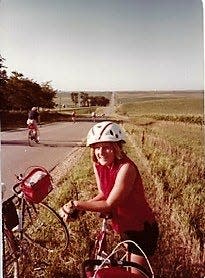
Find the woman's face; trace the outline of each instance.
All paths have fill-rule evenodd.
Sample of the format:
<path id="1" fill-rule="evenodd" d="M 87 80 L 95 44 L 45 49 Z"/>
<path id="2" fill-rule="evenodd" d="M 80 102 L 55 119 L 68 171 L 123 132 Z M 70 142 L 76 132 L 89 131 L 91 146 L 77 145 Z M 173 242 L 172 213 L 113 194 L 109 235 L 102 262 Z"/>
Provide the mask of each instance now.
<path id="1" fill-rule="evenodd" d="M 94 144 L 93 149 L 94 147 L 94 153 L 97 159 L 98 163 L 99 163 L 104 166 L 111 166 L 114 160 L 115 156 L 113 146 L 113 144 L 108 142 L 101 142 L 103 143 L 98 143 Z"/>

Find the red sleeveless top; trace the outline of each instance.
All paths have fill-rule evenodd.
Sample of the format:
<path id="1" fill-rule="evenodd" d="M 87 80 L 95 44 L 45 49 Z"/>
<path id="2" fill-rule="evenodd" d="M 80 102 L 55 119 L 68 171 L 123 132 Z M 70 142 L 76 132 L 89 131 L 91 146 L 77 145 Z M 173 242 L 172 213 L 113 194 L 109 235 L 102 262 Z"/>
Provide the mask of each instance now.
<path id="1" fill-rule="evenodd" d="M 121 233 L 127 231 L 139 231 L 143 230 L 144 226 L 144 222 L 146 221 L 150 223 L 154 222 L 154 215 L 145 198 L 143 186 L 140 174 L 137 167 L 132 160 L 130 160 L 126 155 L 123 159 L 115 161 L 113 167 L 109 168 L 96 163 L 95 165 L 100 179 L 100 187 L 106 199 L 109 195 L 114 185 L 116 177 L 122 165 L 126 163 L 130 163 L 135 167 L 136 171 L 136 177 L 133 188 L 125 200 L 112 210 L 112 220 L 113 228 L 116 232 Z"/>

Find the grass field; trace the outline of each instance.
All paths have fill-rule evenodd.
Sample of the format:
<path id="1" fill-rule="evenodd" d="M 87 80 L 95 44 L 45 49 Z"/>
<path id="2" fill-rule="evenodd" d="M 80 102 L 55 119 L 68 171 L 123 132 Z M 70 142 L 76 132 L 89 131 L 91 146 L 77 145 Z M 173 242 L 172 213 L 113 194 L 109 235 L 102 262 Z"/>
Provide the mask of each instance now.
<path id="1" fill-rule="evenodd" d="M 118 103 L 119 104 L 117 110 L 118 114 L 130 117 L 135 117 L 135 121 L 138 118 L 149 118 L 163 120 L 179 121 L 186 122 L 199 123 L 199 124 L 203 121 L 204 109 L 204 105 L 203 94 L 200 92 L 190 92 L 186 94 L 184 93 L 160 93 L 156 94 L 152 93 L 146 97 L 141 93 L 137 94 L 135 93 L 131 99 L 130 95 L 124 97 L 120 94 L 117 95 Z"/>
<path id="2" fill-rule="evenodd" d="M 157 114 L 184 115 L 184 114 L 191 115 L 202 115 L 203 113 L 203 102 L 199 99 L 190 99 L 182 98 L 180 99 L 156 99 L 155 101 L 151 100 L 142 100 L 125 104 L 124 104 L 119 108 L 119 112 L 123 111 L 124 114 L 125 112 L 128 116 L 137 115 Z"/>
<path id="3" fill-rule="evenodd" d="M 128 138 L 125 149 L 128 154 L 138 166 L 143 179 L 146 196 L 154 211 L 160 227 L 160 237 L 157 251 L 152 260 L 156 278 L 201 278 L 205 276 L 204 265 L 205 259 L 204 242 L 205 220 L 204 216 L 205 186 L 204 140 L 203 111 L 203 94 L 196 92 L 180 93 L 166 92 L 159 94 L 155 92 L 145 93 L 131 93 L 116 93 L 116 111 L 112 119 L 121 119 Z M 53 254 L 51 267 L 47 269 L 47 274 L 43 277 L 48 278 L 79 277 L 79 266 L 82 261 L 87 258 L 92 239 L 100 222 L 95 213 L 85 213 L 80 220 L 71 223 L 69 227 L 71 232 L 71 244 L 70 248 L 63 258 L 59 259 L 57 255 Z M 71 199 L 77 198 L 86 200 L 95 194 L 96 190 L 95 182 L 89 156 L 89 150 L 85 149 L 82 157 L 78 164 L 63 178 L 58 187 L 48 201 L 57 209 Z M 200 121 L 194 122 L 190 119 L 199 117 Z"/>

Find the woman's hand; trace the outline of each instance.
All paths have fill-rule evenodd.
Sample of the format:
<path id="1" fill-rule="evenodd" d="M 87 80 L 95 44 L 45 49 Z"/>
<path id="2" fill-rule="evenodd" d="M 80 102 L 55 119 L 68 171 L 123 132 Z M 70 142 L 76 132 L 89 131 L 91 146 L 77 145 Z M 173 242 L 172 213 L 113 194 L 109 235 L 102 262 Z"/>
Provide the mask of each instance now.
<path id="1" fill-rule="evenodd" d="M 64 222 L 68 222 L 76 220 L 78 217 L 79 212 L 75 206 L 73 201 L 70 201 L 70 202 L 62 206 L 59 211 L 59 215 L 60 215 Z"/>

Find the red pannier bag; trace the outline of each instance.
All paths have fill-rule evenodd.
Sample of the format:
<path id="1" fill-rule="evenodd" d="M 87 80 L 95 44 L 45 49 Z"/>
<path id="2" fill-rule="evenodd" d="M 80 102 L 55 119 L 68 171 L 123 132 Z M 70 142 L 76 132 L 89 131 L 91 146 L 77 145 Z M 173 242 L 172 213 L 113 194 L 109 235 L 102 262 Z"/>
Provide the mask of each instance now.
<path id="1" fill-rule="evenodd" d="M 111 267 L 107 268 L 103 268 L 98 270 L 95 276 L 97 278 L 134 278 L 138 277 L 138 275 L 133 273 L 128 272 L 127 270 L 119 267 Z"/>
<path id="2" fill-rule="evenodd" d="M 33 203 L 40 203 L 49 193 L 53 189 L 52 180 L 52 179 L 49 173 L 45 168 L 38 166 L 32 169 L 22 180 L 21 188 L 25 196 L 26 200 Z"/>

